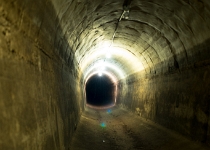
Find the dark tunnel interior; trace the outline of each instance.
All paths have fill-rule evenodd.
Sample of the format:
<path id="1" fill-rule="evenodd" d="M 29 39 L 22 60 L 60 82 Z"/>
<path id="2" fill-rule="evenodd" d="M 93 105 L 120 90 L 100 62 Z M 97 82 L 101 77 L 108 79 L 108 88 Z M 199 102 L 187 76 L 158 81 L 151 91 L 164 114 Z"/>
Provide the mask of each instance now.
<path id="1" fill-rule="evenodd" d="M 86 100 L 87 104 L 98 107 L 109 106 L 109 105 L 113 105 L 115 97 L 114 93 L 115 89 L 115 86 L 111 80 L 106 74 L 100 75 L 96 74 L 89 78 L 89 79 L 86 84 L 85 90 L 86 92 Z"/>

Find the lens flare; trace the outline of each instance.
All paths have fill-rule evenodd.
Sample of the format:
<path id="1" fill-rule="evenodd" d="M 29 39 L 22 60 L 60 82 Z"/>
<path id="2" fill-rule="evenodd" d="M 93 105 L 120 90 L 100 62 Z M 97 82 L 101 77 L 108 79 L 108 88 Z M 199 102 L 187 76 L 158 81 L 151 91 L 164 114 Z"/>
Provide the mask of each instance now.
<path id="1" fill-rule="evenodd" d="M 109 114 L 112 112 L 111 109 L 108 109 L 107 112 Z"/>
<path id="2" fill-rule="evenodd" d="M 105 126 L 107 125 L 103 122 L 99 125 L 103 128 L 107 127 Z"/>

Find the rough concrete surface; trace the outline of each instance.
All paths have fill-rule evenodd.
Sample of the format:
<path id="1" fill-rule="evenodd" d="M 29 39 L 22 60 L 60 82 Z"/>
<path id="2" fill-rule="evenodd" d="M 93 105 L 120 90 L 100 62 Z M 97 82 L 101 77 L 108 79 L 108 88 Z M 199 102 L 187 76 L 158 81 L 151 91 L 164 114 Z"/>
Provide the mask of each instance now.
<path id="1" fill-rule="evenodd" d="M 71 138 L 80 116 L 82 109 L 80 103 L 82 99 L 82 95 L 79 87 L 80 85 L 78 77 L 79 72 L 73 71 L 77 67 L 68 67 L 72 65 L 62 58 L 53 45 L 51 40 L 53 37 L 54 33 L 49 30 L 54 28 L 54 24 L 49 25 L 51 20 L 55 16 L 51 7 L 51 5 L 46 5 L 38 3 L 34 4 L 33 2 L 23 9 L 21 4 L 26 2 L 24 1 L 0 1 L 0 150 L 24 150 L 22 149 L 32 150 L 67 149 Z M 43 11 L 47 9 L 52 18 L 42 20 L 41 26 L 39 20 L 43 15 L 48 16 Z M 69 62 L 74 61 L 72 57 Z M 32 9 L 28 6 L 33 6 L 33 9 Z"/>
<path id="2" fill-rule="evenodd" d="M 201 144 L 197 142 L 192 141 L 182 136 L 155 123 L 148 120 L 144 119 L 136 114 L 131 113 L 125 110 L 118 107 L 116 107 L 110 110 L 112 111 L 102 110 L 98 110 L 87 108 L 82 115 L 77 129 L 71 142 L 71 150 L 116 150 L 170 150 L 206 150 L 210 148 L 205 145 Z M 100 123 L 105 123 L 106 127 L 102 127 Z"/>
<path id="3" fill-rule="evenodd" d="M 210 75 L 209 71 L 210 59 L 210 0 L 204 0 L 0 0 L 0 149 L 7 150 L 13 149 L 20 150 L 24 149 L 28 150 L 69 149 L 69 145 L 75 131 L 85 103 L 83 89 L 88 75 L 99 69 L 102 61 L 106 71 L 115 76 L 119 84 L 118 104 L 138 114 L 142 117 L 150 119 L 162 125 L 201 142 L 210 143 Z M 119 132 L 131 148 L 135 148 L 135 134 L 126 134 L 131 127 L 127 121 L 127 126 L 120 125 Z M 126 148 L 126 143 L 116 139 L 114 146 Z M 116 116 L 108 116 L 113 118 L 113 122 L 120 122 Z M 105 56 L 108 51 L 113 55 L 109 59 Z M 140 128 L 135 128 L 137 136 Z M 129 11 L 128 18 L 124 15 Z M 96 126 L 94 118 L 92 124 Z M 143 140 L 143 146 L 147 141 Z M 133 116 L 128 119 L 132 121 Z M 140 145 L 136 144 L 138 150 Z M 147 143 L 145 147 L 151 145 Z"/>
<path id="4" fill-rule="evenodd" d="M 176 72 L 159 75 L 152 74 L 145 76 L 140 79 L 139 74 L 135 76 L 126 78 L 127 79 L 120 81 L 126 84 L 120 84 L 118 96 L 118 103 L 134 112 L 140 113 L 138 114 L 143 117 L 154 121 L 168 128 L 172 129 L 181 133 L 182 134 L 199 141 L 206 142 L 210 144 L 210 136 L 209 132 L 210 128 L 209 120 L 210 110 L 210 90 L 210 80 L 209 76 L 210 74 L 210 70 L 209 66 L 201 66 L 203 67 L 196 68 L 194 67 L 187 70 L 177 71 Z"/>

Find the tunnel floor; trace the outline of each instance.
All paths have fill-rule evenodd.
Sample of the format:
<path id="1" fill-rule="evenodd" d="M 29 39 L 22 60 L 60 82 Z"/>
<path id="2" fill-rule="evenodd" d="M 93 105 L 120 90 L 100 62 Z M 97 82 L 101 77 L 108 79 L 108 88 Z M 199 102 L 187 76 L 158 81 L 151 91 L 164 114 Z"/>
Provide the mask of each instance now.
<path id="1" fill-rule="evenodd" d="M 79 123 L 73 138 L 71 142 L 71 150 L 125 150 L 186 150 L 206 150 L 209 148 L 203 144 L 192 141 L 178 134 L 152 122 L 144 119 L 139 116 L 120 108 L 116 107 L 109 110 L 96 110 L 87 108 L 82 115 Z"/>

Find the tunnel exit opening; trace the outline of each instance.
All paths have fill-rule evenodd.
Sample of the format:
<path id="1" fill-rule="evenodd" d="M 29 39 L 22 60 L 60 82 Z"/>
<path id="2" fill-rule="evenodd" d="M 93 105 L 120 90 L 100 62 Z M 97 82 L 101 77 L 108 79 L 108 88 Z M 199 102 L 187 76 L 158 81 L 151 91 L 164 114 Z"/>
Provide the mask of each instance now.
<path id="1" fill-rule="evenodd" d="M 99 109 L 102 108 L 112 107 L 115 105 L 116 101 L 116 96 L 117 86 L 116 84 L 109 75 L 102 73 L 97 73 L 88 78 L 88 79 L 86 82 L 85 87 L 86 105 L 90 107 L 99 108 Z"/>

